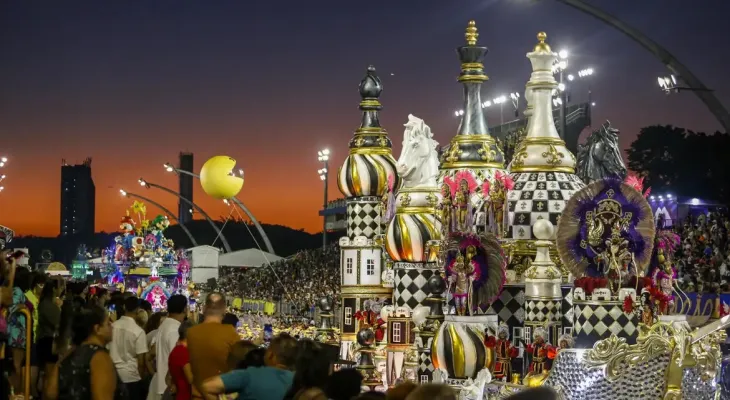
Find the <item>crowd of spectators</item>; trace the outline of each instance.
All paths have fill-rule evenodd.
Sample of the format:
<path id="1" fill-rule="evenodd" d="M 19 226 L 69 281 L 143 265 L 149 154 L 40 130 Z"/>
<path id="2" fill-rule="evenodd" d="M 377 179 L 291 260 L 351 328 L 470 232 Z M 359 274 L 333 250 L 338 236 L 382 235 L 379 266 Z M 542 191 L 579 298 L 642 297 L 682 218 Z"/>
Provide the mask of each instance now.
<path id="1" fill-rule="evenodd" d="M 326 296 L 337 302 L 340 286 L 340 251 L 338 245 L 331 245 L 323 249 L 303 250 L 289 258 L 257 268 L 223 268 L 219 273 L 218 288 L 231 298 L 236 297 L 247 299 L 277 302 L 281 300 L 294 305 L 301 310 L 308 310 L 315 306 L 321 298 Z"/>
<path id="2" fill-rule="evenodd" d="M 730 293 L 730 242 L 728 234 L 730 230 L 730 216 L 726 213 L 721 213 L 716 211 L 688 218 L 672 228 L 681 237 L 681 244 L 675 255 L 675 262 L 678 272 L 680 286 L 686 293 Z"/>

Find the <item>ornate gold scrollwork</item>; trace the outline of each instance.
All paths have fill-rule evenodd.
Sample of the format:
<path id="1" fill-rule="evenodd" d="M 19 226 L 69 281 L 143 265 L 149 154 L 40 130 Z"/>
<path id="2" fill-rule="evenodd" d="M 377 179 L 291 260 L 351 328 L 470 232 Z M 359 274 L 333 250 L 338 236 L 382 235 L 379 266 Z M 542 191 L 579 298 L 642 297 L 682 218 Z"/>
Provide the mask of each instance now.
<path id="1" fill-rule="evenodd" d="M 355 140 L 354 143 L 355 147 L 361 147 L 364 145 L 365 141 L 365 140 L 362 136 L 358 136 Z"/>
<path id="2" fill-rule="evenodd" d="M 606 378 L 610 381 L 616 380 L 627 370 L 626 366 L 630 367 L 634 367 L 641 363 L 645 363 L 661 355 L 672 351 L 672 344 L 668 338 L 657 335 L 651 335 L 645 338 L 643 342 L 633 346 L 628 345 L 625 339 L 612 335 L 610 338 L 597 342 L 591 350 L 586 353 L 584 361 L 590 368 L 605 368 L 605 372 Z"/>
<path id="3" fill-rule="evenodd" d="M 483 142 L 481 147 L 478 151 L 478 153 L 483 161 L 489 162 L 493 162 L 496 161 L 497 156 L 497 152 L 493 149 L 491 147 L 489 143 L 485 142 Z"/>
<path id="4" fill-rule="evenodd" d="M 528 155 L 526 148 L 527 147 L 522 144 L 521 144 L 517 151 L 516 151 L 512 161 L 512 167 L 519 167 L 517 168 L 524 166 L 524 162 Z"/>
<path id="5" fill-rule="evenodd" d="M 445 159 L 447 162 L 451 163 L 456 162 L 459 160 L 460 150 L 458 143 L 451 143 L 448 154 Z"/>
<path id="6" fill-rule="evenodd" d="M 560 165 L 565 157 L 564 153 L 558 151 L 556 147 L 552 144 L 548 146 L 548 150 L 542 153 L 542 157 L 546 159 L 546 163 L 551 166 L 555 166 Z"/>
<path id="7" fill-rule="evenodd" d="M 410 205 L 411 199 L 410 194 L 406 193 L 402 195 L 400 201 L 400 206 L 402 207 L 406 207 Z"/>

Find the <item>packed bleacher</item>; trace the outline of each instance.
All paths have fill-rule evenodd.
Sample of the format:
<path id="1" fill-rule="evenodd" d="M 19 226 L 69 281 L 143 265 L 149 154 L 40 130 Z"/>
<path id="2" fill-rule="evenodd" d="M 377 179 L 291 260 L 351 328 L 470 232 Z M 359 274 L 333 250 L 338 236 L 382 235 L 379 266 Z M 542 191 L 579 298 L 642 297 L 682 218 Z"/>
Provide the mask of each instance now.
<path id="1" fill-rule="evenodd" d="M 337 303 L 340 284 L 340 251 L 338 246 L 331 245 L 323 249 L 303 250 L 289 258 L 257 268 L 224 268 L 219 271 L 218 287 L 230 298 L 238 297 L 245 299 L 277 302 L 282 301 L 295 305 L 301 310 L 310 310 L 322 297 L 327 296 Z"/>
<path id="2" fill-rule="evenodd" d="M 730 230 L 730 219 L 727 213 L 711 212 L 687 219 L 674 228 L 681 238 L 682 243 L 677 252 L 676 261 L 680 286 L 685 292 L 711 293 L 725 293 L 730 292 L 730 242 L 728 234 Z"/>

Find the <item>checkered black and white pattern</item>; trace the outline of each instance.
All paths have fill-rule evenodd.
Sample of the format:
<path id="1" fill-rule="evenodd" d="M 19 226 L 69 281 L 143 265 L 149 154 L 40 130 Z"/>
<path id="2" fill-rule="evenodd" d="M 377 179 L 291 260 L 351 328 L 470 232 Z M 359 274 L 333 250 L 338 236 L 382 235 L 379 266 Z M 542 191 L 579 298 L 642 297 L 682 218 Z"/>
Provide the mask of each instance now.
<path id="1" fill-rule="evenodd" d="M 511 284 L 505 286 L 499 297 L 489 307 L 486 314 L 496 314 L 500 323 L 503 322 L 507 324 L 512 332 L 514 327 L 522 327 L 525 320 L 525 311 L 524 307 L 525 301 L 525 297 L 524 284 L 519 284 L 515 285 Z"/>
<path id="2" fill-rule="evenodd" d="M 363 197 L 356 200 L 347 202 L 347 233 L 350 240 L 353 240 L 355 237 L 362 236 L 372 240 L 377 233 L 384 233 L 383 227 L 380 226 L 380 201 L 375 197 Z"/>
<path id="3" fill-rule="evenodd" d="M 418 377 L 419 383 L 424 383 L 431 382 L 433 378 L 434 367 L 431 359 L 430 351 L 426 352 L 419 352 L 419 356 Z M 427 382 L 423 382 L 423 375 L 427 376 Z"/>
<path id="4" fill-rule="evenodd" d="M 573 323 L 574 314 L 573 307 L 573 286 L 564 286 L 560 288 L 563 296 L 561 307 L 562 311 L 562 325 L 565 329 L 565 327 L 571 327 L 572 329 Z"/>
<path id="5" fill-rule="evenodd" d="M 515 182 L 514 188 L 507 194 L 508 220 L 507 238 L 518 240 L 536 239 L 531 230 L 531 226 L 539 219 L 547 219 L 557 228 L 559 217 L 564 209 L 567 202 L 573 194 L 584 186 L 583 182 L 574 174 L 555 172 L 541 172 L 539 173 L 513 173 L 512 177 Z"/>
<path id="6" fill-rule="evenodd" d="M 545 299 L 533 299 L 527 298 L 525 305 L 525 312 L 526 314 L 525 325 L 543 325 L 546 321 L 553 325 L 560 324 L 562 320 L 562 316 L 561 307 L 562 299 L 547 300 Z"/>
<path id="7" fill-rule="evenodd" d="M 424 302 L 430 291 L 427 287 L 428 280 L 433 276 L 434 270 L 421 268 L 408 268 L 398 267 L 404 263 L 398 263 L 395 268 L 395 292 L 394 294 L 396 306 L 407 306 L 413 309 Z"/>
<path id="8" fill-rule="evenodd" d="M 591 348 L 596 341 L 608 338 L 613 334 L 621 338 L 625 338 L 628 344 L 635 344 L 638 336 L 638 315 L 635 313 L 627 314 L 623 312 L 622 306 L 622 302 L 593 302 L 587 303 L 578 301 L 574 301 L 574 317 L 573 332 L 577 348 Z"/>

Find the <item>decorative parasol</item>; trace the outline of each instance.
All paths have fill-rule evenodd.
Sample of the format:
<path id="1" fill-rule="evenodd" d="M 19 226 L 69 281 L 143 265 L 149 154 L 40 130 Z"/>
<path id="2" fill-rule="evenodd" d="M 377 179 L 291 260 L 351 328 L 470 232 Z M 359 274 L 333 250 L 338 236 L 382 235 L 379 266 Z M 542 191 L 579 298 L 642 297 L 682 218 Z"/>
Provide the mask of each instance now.
<path id="1" fill-rule="evenodd" d="M 640 192 L 618 179 L 606 178 L 592 183 L 575 193 L 566 205 L 558 224 L 557 241 L 557 249 L 563 263 L 576 278 L 584 276 L 602 276 L 599 266 L 601 254 L 607 250 L 607 243 L 612 237 L 619 236 L 626 253 L 633 255 L 638 275 L 644 275 L 650 262 L 654 243 L 655 229 L 651 207 Z"/>

